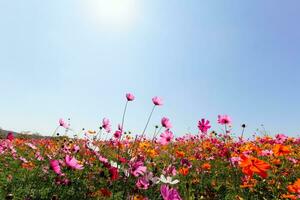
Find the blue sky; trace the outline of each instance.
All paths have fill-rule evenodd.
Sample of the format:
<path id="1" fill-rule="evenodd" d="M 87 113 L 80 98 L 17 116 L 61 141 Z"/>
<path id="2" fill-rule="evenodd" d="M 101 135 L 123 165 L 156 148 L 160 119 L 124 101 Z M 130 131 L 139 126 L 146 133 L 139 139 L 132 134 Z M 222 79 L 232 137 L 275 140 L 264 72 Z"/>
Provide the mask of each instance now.
<path id="1" fill-rule="evenodd" d="M 262 123 L 272 134 L 283 133 L 294 136 L 299 134 L 300 93 L 300 54 L 299 1 L 276 1 L 272 0 L 232 1 L 225 0 L 219 1 L 180 0 L 166 1 L 158 0 L 144 1 L 126 0 L 131 6 L 123 4 L 125 12 L 118 14 L 118 2 L 109 8 L 107 17 L 101 15 L 107 3 L 96 4 L 93 0 L 81 1 L 77 0 L 23 1 L 0 1 L 0 87 L 1 91 L 0 112 L 0 126 L 5 129 L 20 131 L 25 130 L 38 131 L 45 135 L 53 133 L 58 117 L 71 118 L 73 127 L 79 131 L 82 127 L 93 129 L 98 127 L 103 117 L 109 117 L 115 126 L 120 122 L 124 104 L 124 94 L 129 91 L 135 94 L 137 100 L 129 105 L 125 127 L 137 133 L 142 130 L 152 106 L 151 98 L 156 95 L 161 96 L 166 104 L 155 111 L 149 131 L 164 116 L 168 116 L 173 122 L 175 135 L 182 135 L 188 131 L 196 132 L 197 120 L 203 117 L 210 119 L 213 123 L 215 130 L 221 130 L 216 124 L 217 114 L 227 114 L 232 116 L 236 134 L 240 133 L 239 125 L 245 122 L 248 126 L 246 133 L 249 137 Z"/>

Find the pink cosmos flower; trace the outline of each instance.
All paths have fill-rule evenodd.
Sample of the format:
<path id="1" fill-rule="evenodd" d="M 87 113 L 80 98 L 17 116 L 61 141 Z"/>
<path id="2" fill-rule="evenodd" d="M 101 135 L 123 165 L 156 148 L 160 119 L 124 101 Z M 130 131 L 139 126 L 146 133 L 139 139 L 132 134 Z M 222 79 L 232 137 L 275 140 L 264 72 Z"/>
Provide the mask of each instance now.
<path id="1" fill-rule="evenodd" d="M 161 119 L 161 122 L 162 126 L 168 129 L 172 128 L 172 125 L 169 119 L 170 118 L 164 117 Z"/>
<path id="2" fill-rule="evenodd" d="M 182 199 L 179 194 L 177 190 L 175 189 L 170 188 L 166 185 L 162 185 L 160 189 L 161 195 L 162 196 L 164 200 L 182 200 Z"/>
<path id="3" fill-rule="evenodd" d="M 65 119 L 60 118 L 59 120 L 59 124 L 61 127 L 68 128 L 68 124 L 63 120 Z"/>
<path id="4" fill-rule="evenodd" d="M 11 141 L 15 140 L 14 139 L 14 136 L 12 132 L 9 132 L 7 136 L 7 139 Z"/>
<path id="5" fill-rule="evenodd" d="M 174 137 L 173 133 L 169 130 L 167 130 L 161 134 L 160 137 L 159 142 L 163 145 L 165 145 L 172 141 L 172 140 Z"/>
<path id="6" fill-rule="evenodd" d="M 111 131 L 111 127 L 110 120 L 106 118 L 103 118 L 102 123 L 102 128 L 104 128 L 109 134 Z"/>
<path id="7" fill-rule="evenodd" d="M 228 115 L 218 115 L 218 123 L 222 125 L 227 125 L 231 124 L 232 120 L 231 119 Z"/>
<path id="8" fill-rule="evenodd" d="M 137 188 L 140 189 L 147 190 L 150 184 L 148 180 L 147 179 L 143 177 L 144 178 L 139 178 L 136 184 Z"/>
<path id="9" fill-rule="evenodd" d="M 153 97 L 152 100 L 153 104 L 154 102 L 154 105 L 158 106 L 163 105 L 163 100 L 159 97 L 155 96 L 157 97 Z"/>
<path id="10" fill-rule="evenodd" d="M 262 155 L 260 156 L 269 156 L 273 155 L 273 151 L 271 150 L 262 150 L 260 154 Z"/>
<path id="11" fill-rule="evenodd" d="M 135 98 L 135 96 L 131 93 L 127 93 L 126 95 L 127 101 L 133 101 Z"/>
<path id="12" fill-rule="evenodd" d="M 275 136 L 276 138 L 275 142 L 278 144 L 283 144 L 288 138 L 286 135 L 282 134 L 278 134 Z"/>
<path id="13" fill-rule="evenodd" d="M 231 156 L 230 161 L 233 165 L 238 165 L 242 159 L 239 157 L 232 157 Z"/>
<path id="14" fill-rule="evenodd" d="M 198 122 L 198 126 L 199 130 L 203 133 L 207 133 L 207 131 L 211 128 L 210 123 L 210 121 L 209 120 L 201 119 L 202 120 Z"/>
<path id="15" fill-rule="evenodd" d="M 131 166 L 130 173 L 136 177 L 141 176 L 139 175 L 144 175 L 147 170 L 147 168 L 142 161 L 138 161 L 134 163 Z"/>
<path id="16" fill-rule="evenodd" d="M 65 160 L 66 165 L 70 168 L 78 170 L 82 170 L 83 169 L 83 165 L 79 164 L 75 157 L 71 157 L 68 155 L 66 155 Z"/>
<path id="17" fill-rule="evenodd" d="M 50 167 L 57 175 L 61 175 L 62 173 L 61 174 L 61 169 L 59 163 L 59 161 L 57 160 L 51 160 L 50 163 Z"/>

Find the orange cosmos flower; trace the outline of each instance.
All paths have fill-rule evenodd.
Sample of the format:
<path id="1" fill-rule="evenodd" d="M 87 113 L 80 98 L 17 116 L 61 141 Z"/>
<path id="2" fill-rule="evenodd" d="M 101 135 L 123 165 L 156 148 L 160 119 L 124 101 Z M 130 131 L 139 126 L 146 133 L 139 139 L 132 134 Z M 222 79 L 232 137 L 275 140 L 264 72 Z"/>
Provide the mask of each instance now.
<path id="1" fill-rule="evenodd" d="M 27 170 L 32 170 L 35 166 L 32 162 L 28 162 L 26 163 L 22 163 L 22 168 L 29 169 Z"/>
<path id="2" fill-rule="evenodd" d="M 290 185 L 287 187 L 289 192 L 294 193 L 300 194 L 300 178 L 298 178 L 296 182 L 294 184 Z"/>
<path id="3" fill-rule="evenodd" d="M 202 168 L 202 169 L 206 171 L 210 171 L 211 169 L 211 165 L 209 163 L 205 163 L 201 166 Z"/>
<path id="4" fill-rule="evenodd" d="M 183 158 L 185 155 L 186 154 L 182 151 L 176 151 L 176 156 L 180 158 Z"/>
<path id="5" fill-rule="evenodd" d="M 295 195 L 287 194 L 283 194 L 281 197 L 286 199 L 297 200 L 297 197 Z"/>
<path id="6" fill-rule="evenodd" d="M 241 161 L 240 165 L 244 174 L 249 176 L 251 177 L 255 174 L 257 174 L 261 176 L 262 178 L 266 178 L 267 176 L 267 170 L 271 168 L 271 166 L 267 163 L 266 162 L 253 157 L 247 157 L 243 155 L 241 157 L 242 161 Z"/>
<path id="7" fill-rule="evenodd" d="M 290 146 L 285 146 L 280 144 L 276 144 L 273 148 L 273 152 L 276 157 L 281 156 L 287 155 L 291 153 L 291 151 Z"/>
<path id="8" fill-rule="evenodd" d="M 179 173 L 184 176 L 186 176 L 189 172 L 189 168 L 185 167 L 183 167 L 179 169 Z"/>

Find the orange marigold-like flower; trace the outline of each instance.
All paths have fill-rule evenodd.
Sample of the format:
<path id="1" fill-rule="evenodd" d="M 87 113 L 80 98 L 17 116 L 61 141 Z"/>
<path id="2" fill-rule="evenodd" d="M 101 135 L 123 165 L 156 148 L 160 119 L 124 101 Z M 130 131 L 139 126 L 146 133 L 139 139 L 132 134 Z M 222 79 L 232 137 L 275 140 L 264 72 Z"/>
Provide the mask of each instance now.
<path id="1" fill-rule="evenodd" d="M 280 145 L 282 144 L 276 144 L 273 148 L 273 152 L 276 157 L 281 156 L 287 155 L 291 153 L 291 149 L 290 146 Z"/>
<path id="2" fill-rule="evenodd" d="M 252 157 L 247 157 L 243 155 L 241 156 L 242 162 L 241 160 L 240 167 L 242 168 L 242 172 L 246 175 L 250 176 L 251 177 L 255 174 L 257 174 L 261 176 L 262 178 L 266 178 L 267 176 L 267 170 L 271 168 L 271 166 L 267 163 L 266 162 L 256 158 Z"/>

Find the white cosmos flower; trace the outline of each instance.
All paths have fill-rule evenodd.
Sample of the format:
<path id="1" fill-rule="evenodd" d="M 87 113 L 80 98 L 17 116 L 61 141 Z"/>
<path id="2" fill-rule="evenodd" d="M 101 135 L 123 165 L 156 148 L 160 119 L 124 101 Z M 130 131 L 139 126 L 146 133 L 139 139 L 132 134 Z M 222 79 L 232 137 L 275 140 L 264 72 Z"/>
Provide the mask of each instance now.
<path id="1" fill-rule="evenodd" d="M 166 177 L 162 174 L 159 179 L 158 178 L 157 184 L 160 182 L 167 184 L 175 185 L 175 184 L 179 183 L 179 180 L 175 179 L 176 180 L 172 180 L 172 177 Z"/>
<path id="2" fill-rule="evenodd" d="M 92 142 L 87 142 L 87 147 L 91 150 L 97 152 L 101 151 L 100 150 L 99 147 L 92 144 Z"/>

